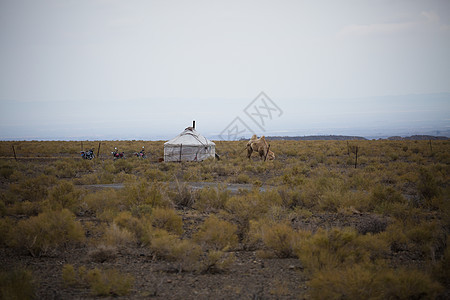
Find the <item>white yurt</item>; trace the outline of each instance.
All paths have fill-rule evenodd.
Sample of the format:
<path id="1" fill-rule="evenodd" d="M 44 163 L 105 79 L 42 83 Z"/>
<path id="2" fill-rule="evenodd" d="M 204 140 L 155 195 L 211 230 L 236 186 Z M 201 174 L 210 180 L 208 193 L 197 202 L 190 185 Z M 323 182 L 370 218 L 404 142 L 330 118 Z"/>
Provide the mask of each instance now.
<path id="1" fill-rule="evenodd" d="M 193 161 L 202 161 L 210 157 L 215 158 L 215 144 L 197 132 L 194 127 L 188 127 L 176 137 L 164 143 L 164 161 L 168 162 Z"/>

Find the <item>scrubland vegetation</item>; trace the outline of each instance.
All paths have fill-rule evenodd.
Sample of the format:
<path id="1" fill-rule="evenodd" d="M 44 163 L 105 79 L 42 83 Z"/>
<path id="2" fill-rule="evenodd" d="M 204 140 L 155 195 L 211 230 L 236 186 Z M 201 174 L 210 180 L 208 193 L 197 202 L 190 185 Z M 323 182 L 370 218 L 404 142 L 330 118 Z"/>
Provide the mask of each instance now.
<path id="1" fill-rule="evenodd" d="M 163 156 L 163 142 L 131 141 L 101 142 L 99 156 L 92 161 L 79 158 L 80 142 L 0 142 L 0 260 L 0 299 L 49 298 L 49 284 L 53 286 L 53 293 L 75 298 L 105 296 L 126 297 L 197 298 L 198 280 L 217 283 L 214 278 L 220 278 L 221 288 L 202 295 L 206 299 L 221 295 L 227 298 L 397 299 L 444 299 L 450 297 L 450 203 L 449 199 L 450 141 L 432 141 L 422 141 L 272 141 L 270 149 L 276 153 L 276 160 L 263 162 L 256 158 L 248 160 L 245 154 L 245 142 L 216 142 L 216 148 L 222 159 L 200 162 L 166 163 L 157 161 Z M 184 297 L 167 288 L 174 280 L 186 281 L 192 280 L 193 284 L 184 287 Z M 289 260 L 289 275 L 270 273 L 274 265 L 281 264 Z M 257 263 L 270 274 L 256 279 L 244 275 L 262 272 L 248 266 Z M 115 146 L 126 153 L 127 159 L 114 161 L 110 155 Z M 142 160 L 131 156 L 144 145 L 149 159 Z M 93 148 L 97 157 L 99 142 L 83 142 L 84 149 Z M 209 183 L 202 189 L 191 188 L 194 182 Z M 134 262 L 145 264 L 146 270 L 131 268 Z M 124 188 L 107 188 L 106 184 L 122 184 Z M 265 279 L 264 287 L 256 289 L 257 281 Z M 295 286 L 288 282 L 293 278 L 299 278 Z M 227 185 L 233 185 L 238 191 L 230 190 Z M 13 145 L 17 159 L 13 158 Z"/>

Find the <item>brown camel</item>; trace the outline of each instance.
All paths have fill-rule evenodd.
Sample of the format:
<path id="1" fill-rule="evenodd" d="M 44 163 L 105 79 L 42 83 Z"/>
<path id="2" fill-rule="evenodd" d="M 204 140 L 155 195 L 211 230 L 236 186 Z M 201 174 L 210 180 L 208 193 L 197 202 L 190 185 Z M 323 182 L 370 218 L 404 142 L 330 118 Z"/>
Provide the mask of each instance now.
<path id="1" fill-rule="evenodd" d="M 252 137 L 247 144 L 247 156 L 250 160 L 251 154 L 256 151 L 259 155 L 261 160 L 274 160 L 275 158 L 275 154 L 271 151 L 269 150 L 270 146 L 267 142 L 265 138 L 265 136 L 262 136 L 258 139 L 256 135 L 253 135 Z"/>

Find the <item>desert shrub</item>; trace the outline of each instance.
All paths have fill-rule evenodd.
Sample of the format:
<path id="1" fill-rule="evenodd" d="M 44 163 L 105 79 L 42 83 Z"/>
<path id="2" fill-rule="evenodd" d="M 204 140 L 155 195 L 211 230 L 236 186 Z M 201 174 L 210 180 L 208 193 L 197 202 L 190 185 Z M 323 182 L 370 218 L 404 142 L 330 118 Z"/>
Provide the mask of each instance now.
<path id="1" fill-rule="evenodd" d="M 380 185 L 376 185 L 372 191 L 369 201 L 370 209 L 377 209 L 383 211 L 381 212 L 388 211 L 391 205 L 407 203 L 402 194 L 399 191 L 392 187 L 379 184 Z"/>
<path id="2" fill-rule="evenodd" d="M 170 232 L 177 234 L 181 234 L 183 231 L 183 226 L 182 217 L 178 215 L 174 209 L 164 208 L 155 208 L 152 212 L 151 219 L 152 225 L 157 228 L 163 229 Z"/>
<path id="3" fill-rule="evenodd" d="M 12 232 L 12 228 L 15 224 L 13 222 L 10 218 L 0 218 L 0 246 L 3 246 L 8 244 L 10 239 L 10 236 Z"/>
<path id="4" fill-rule="evenodd" d="M 74 266 L 69 264 L 63 265 L 62 276 L 65 286 L 75 286 L 79 285 L 84 286 L 89 286 L 93 295 L 98 296 L 124 296 L 128 295 L 134 282 L 134 277 L 127 273 L 123 273 L 116 269 L 110 269 L 102 270 L 95 268 L 88 271 L 84 266 L 79 267 L 76 271 Z"/>
<path id="5" fill-rule="evenodd" d="M 242 174 L 237 175 L 237 177 L 233 179 L 233 183 L 244 184 L 250 183 L 250 177 L 246 174 L 240 173 Z"/>
<path id="6" fill-rule="evenodd" d="M 294 254 L 299 242 L 300 238 L 292 228 L 292 227 L 287 224 L 282 223 L 280 224 L 275 224 L 272 226 L 265 226 L 262 228 L 261 237 L 262 241 L 268 249 L 274 252 L 277 257 L 282 258 L 294 257 Z"/>
<path id="7" fill-rule="evenodd" d="M 333 228 L 328 231 L 321 229 L 312 235 L 304 234 L 302 242 L 296 252 L 297 255 L 305 266 L 311 271 L 336 268 L 356 263 L 370 262 L 382 258 L 384 254 L 388 253 L 388 244 L 378 235 L 370 235 L 362 236 L 357 234 L 356 230 L 348 228 L 341 229 Z"/>
<path id="8" fill-rule="evenodd" d="M 381 236 L 390 246 L 392 251 L 394 252 L 407 250 L 420 253 L 420 254 L 425 256 L 432 260 L 435 260 L 435 256 L 438 251 L 445 243 L 445 231 L 438 222 L 434 221 L 410 222 L 404 222 L 398 221 L 389 225 L 386 230 Z"/>
<path id="9" fill-rule="evenodd" d="M 35 298 L 35 287 L 36 285 L 31 272 L 32 271 L 20 269 L 8 271 L 0 271 L 0 299 L 22 300 Z"/>
<path id="10" fill-rule="evenodd" d="M 176 266 L 179 272 L 183 271 L 183 270 L 187 271 L 196 270 L 198 267 L 199 261 L 202 251 L 199 245 L 188 239 L 178 240 L 173 246 L 167 259 L 173 260 L 176 264 Z"/>
<path id="11" fill-rule="evenodd" d="M 26 179 L 18 184 L 14 184 L 10 185 L 10 191 L 17 195 L 20 201 L 25 201 L 36 202 L 44 200 L 48 194 L 48 188 L 55 182 L 55 178 L 51 176 L 39 175 L 38 177 Z"/>
<path id="12" fill-rule="evenodd" d="M 3 164 L 3 162 L 0 166 L 0 177 L 2 177 L 6 179 L 9 179 L 12 174 L 13 174 L 14 170 L 12 166 L 8 164 Z"/>
<path id="13" fill-rule="evenodd" d="M 196 199 L 193 205 L 193 208 L 199 210 L 203 212 L 208 212 L 216 210 L 223 209 L 227 200 L 229 199 L 230 195 L 230 191 L 220 186 L 216 188 L 207 187 L 202 189 L 196 192 L 195 197 Z"/>
<path id="14" fill-rule="evenodd" d="M 80 242 L 84 240 L 84 232 L 80 224 L 75 220 L 75 216 L 67 208 L 60 211 L 50 211 L 42 213 L 37 216 L 24 220 L 18 221 L 17 226 L 12 229 L 11 239 L 10 243 L 14 247 L 27 250 L 33 256 L 39 256 L 76 242 Z"/>
<path id="15" fill-rule="evenodd" d="M 446 248 L 440 261 L 436 263 L 433 267 L 433 271 L 434 277 L 438 279 L 442 284 L 447 286 L 450 282 L 450 236 L 447 235 L 446 242 Z"/>
<path id="16" fill-rule="evenodd" d="M 327 269 L 318 272 L 314 274 L 309 284 L 311 288 L 311 297 L 314 299 L 425 299 L 434 299 L 443 289 L 441 285 L 434 281 L 426 274 L 417 270 L 413 270 L 401 269 L 395 270 L 385 267 L 376 266 L 372 264 L 358 264 L 344 268 L 331 270 Z"/>
<path id="17" fill-rule="evenodd" d="M 172 247 L 179 239 L 177 235 L 169 233 L 165 230 L 161 229 L 156 229 L 152 231 L 151 241 L 150 244 L 150 248 L 155 256 L 161 258 L 167 258 L 171 256 L 172 251 Z"/>
<path id="18" fill-rule="evenodd" d="M 73 265 L 69 264 L 65 264 L 62 269 L 62 278 L 65 286 L 73 286 L 77 284 L 78 282 L 77 274 Z"/>
<path id="19" fill-rule="evenodd" d="M 258 252 L 258 255 L 264 257 L 272 257 L 287 258 L 296 256 L 296 251 L 301 241 L 301 237 L 300 234 L 293 230 L 294 229 L 285 222 L 279 223 L 265 219 L 261 219 L 257 221 L 250 221 L 250 228 L 246 242 L 248 247 L 259 247 L 256 245 L 261 244 L 262 250 Z"/>
<path id="20" fill-rule="evenodd" d="M 103 240 L 106 245 L 115 246 L 125 246 L 130 245 L 136 242 L 134 235 L 131 232 L 124 228 L 122 228 L 113 223 L 106 230 L 104 235 Z"/>
<path id="21" fill-rule="evenodd" d="M 277 191 L 278 191 L 281 201 L 281 205 L 286 208 L 293 208 L 297 207 L 302 206 L 303 202 L 302 200 L 302 196 L 301 192 L 297 189 L 293 188 L 280 187 Z"/>
<path id="22" fill-rule="evenodd" d="M 150 168 L 149 168 L 144 171 L 144 175 L 147 180 L 152 181 L 162 181 L 167 180 L 167 178 L 166 173 L 158 169 Z"/>
<path id="23" fill-rule="evenodd" d="M 136 206 L 147 205 L 154 207 L 160 206 L 164 207 L 171 206 L 169 201 L 163 192 L 161 187 L 155 183 L 149 184 L 143 180 L 135 183 L 130 183 L 126 184 L 124 189 L 120 191 L 121 196 L 124 198 L 124 202 L 129 209 L 131 209 Z"/>
<path id="24" fill-rule="evenodd" d="M 149 241 L 149 235 L 151 231 L 151 225 L 150 221 L 146 218 L 139 219 L 131 215 L 131 213 L 127 211 L 121 213 L 115 217 L 114 222 L 117 226 L 130 232 L 133 233 L 134 237 L 142 244 L 147 244 Z"/>
<path id="25" fill-rule="evenodd" d="M 241 239 L 243 239 L 249 227 L 249 221 L 258 219 L 266 214 L 271 206 L 279 204 L 280 203 L 273 203 L 269 197 L 262 197 L 258 191 L 254 191 L 246 194 L 234 196 L 229 199 L 228 200 L 225 205 L 225 210 L 233 221 L 237 223 L 238 227 L 238 234 Z"/>
<path id="26" fill-rule="evenodd" d="M 20 201 L 22 202 L 17 202 L 12 205 L 8 206 L 6 209 L 8 214 L 19 215 L 31 216 L 35 216 L 42 212 L 43 212 L 44 208 L 41 202 Z"/>
<path id="27" fill-rule="evenodd" d="M 128 295 L 134 282 L 134 279 L 132 275 L 120 272 L 115 269 L 109 269 L 102 271 L 96 268 L 87 272 L 87 280 L 90 286 L 92 294 L 99 296 L 109 296 L 107 295 L 123 296 Z"/>
<path id="28" fill-rule="evenodd" d="M 419 174 L 419 181 L 417 184 L 417 189 L 419 196 L 428 201 L 435 197 L 439 196 L 441 191 L 440 190 L 439 186 L 435 177 L 430 171 L 423 168 L 421 168 Z"/>
<path id="29" fill-rule="evenodd" d="M 75 161 L 67 159 L 61 159 L 55 162 L 54 163 L 54 174 L 59 178 L 70 178 L 75 177 L 76 174 L 78 170 Z"/>
<path id="30" fill-rule="evenodd" d="M 205 248 L 208 249 L 226 251 L 232 249 L 236 247 L 238 243 L 237 230 L 237 226 L 226 221 L 218 219 L 215 215 L 210 215 L 200 227 L 198 232 L 194 236 L 194 240 Z"/>
<path id="31" fill-rule="evenodd" d="M 117 213 L 122 202 L 116 190 L 112 189 L 105 189 L 99 191 L 87 194 L 82 200 L 87 210 L 92 212 L 98 217 L 99 217 L 106 212 L 113 211 Z"/>
<path id="32" fill-rule="evenodd" d="M 177 189 L 175 190 L 169 191 L 169 196 L 170 198 L 177 207 L 184 208 L 184 207 L 188 208 L 192 208 L 192 207 L 195 202 L 195 196 L 194 192 L 190 189 L 188 185 L 184 184 L 179 184 L 177 180 Z"/>
<path id="33" fill-rule="evenodd" d="M 114 162 L 114 170 L 112 170 L 112 173 L 116 174 L 122 172 L 129 174 L 133 170 L 133 166 L 131 162 L 128 160 L 124 159 L 120 159 L 115 161 Z"/>
<path id="34" fill-rule="evenodd" d="M 91 261 L 98 263 L 103 263 L 107 261 L 111 261 L 114 260 L 117 254 L 117 248 L 114 246 L 107 245 L 103 244 L 100 244 L 93 249 L 88 252 L 88 255 Z"/>
<path id="35" fill-rule="evenodd" d="M 75 190 L 74 186 L 71 182 L 67 181 L 62 181 L 57 185 L 50 190 L 48 198 L 51 209 L 56 210 L 66 208 L 70 210 L 75 213 L 77 209 L 79 198 L 82 192 Z"/>
<path id="36" fill-rule="evenodd" d="M 184 271 L 195 270 L 198 266 L 200 256 L 202 253 L 201 247 L 190 240 L 180 240 L 179 237 L 162 229 L 156 229 L 153 233 L 151 240 L 150 248 L 157 257 L 171 261 L 175 263 L 176 267 L 179 272 Z"/>
<path id="37" fill-rule="evenodd" d="M 210 250 L 205 257 L 202 262 L 200 268 L 200 272 L 205 273 L 220 273 L 225 271 L 229 269 L 234 262 L 235 261 L 235 257 L 233 253 L 227 253 L 222 251 L 214 250 Z"/>

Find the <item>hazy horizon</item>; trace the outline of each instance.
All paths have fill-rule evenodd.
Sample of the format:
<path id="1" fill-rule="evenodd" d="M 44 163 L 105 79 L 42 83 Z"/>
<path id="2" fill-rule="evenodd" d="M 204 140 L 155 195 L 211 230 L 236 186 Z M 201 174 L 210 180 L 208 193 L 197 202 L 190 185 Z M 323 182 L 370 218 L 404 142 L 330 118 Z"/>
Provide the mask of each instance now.
<path id="1" fill-rule="evenodd" d="M 0 8 L 0 140 L 170 139 L 196 120 L 198 130 L 207 137 L 226 140 L 235 131 L 239 136 L 260 135 L 353 135 L 369 137 L 403 136 L 417 134 L 450 135 L 450 1 L 440 0 L 387 0 L 303 1 L 283 0 L 213 1 L 197 0 L 189 1 L 97 0 L 63 1 L 1 0 Z M 257 99 L 262 91 L 267 99 Z"/>

